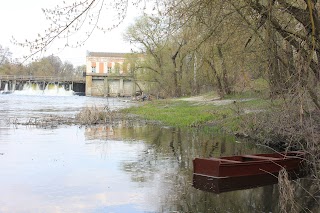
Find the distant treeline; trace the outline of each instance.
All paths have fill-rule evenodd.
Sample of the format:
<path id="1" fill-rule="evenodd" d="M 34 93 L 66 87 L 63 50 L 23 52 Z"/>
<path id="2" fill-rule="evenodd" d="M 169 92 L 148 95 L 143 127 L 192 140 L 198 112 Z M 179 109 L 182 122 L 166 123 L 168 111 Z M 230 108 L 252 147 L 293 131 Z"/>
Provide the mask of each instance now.
<path id="1" fill-rule="evenodd" d="M 86 69 L 85 65 L 79 66 L 74 67 L 73 64 L 67 61 L 63 62 L 58 56 L 50 55 L 37 60 L 32 62 L 25 65 L 21 63 L 12 57 L 12 54 L 8 48 L 5 48 L 0 45 L 0 75 L 23 75 L 42 76 L 73 77 L 82 76 Z"/>

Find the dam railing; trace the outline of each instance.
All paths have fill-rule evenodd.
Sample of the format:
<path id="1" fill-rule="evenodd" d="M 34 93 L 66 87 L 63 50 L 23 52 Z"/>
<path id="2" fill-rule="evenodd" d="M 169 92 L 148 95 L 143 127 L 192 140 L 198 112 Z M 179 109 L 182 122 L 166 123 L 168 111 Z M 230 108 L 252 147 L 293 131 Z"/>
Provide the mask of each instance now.
<path id="1" fill-rule="evenodd" d="M 72 82 L 81 83 L 85 83 L 85 77 L 64 77 L 48 76 L 44 76 L 18 75 L 0 75 L 0 81 L 37 81 L 56 82 Z"/>

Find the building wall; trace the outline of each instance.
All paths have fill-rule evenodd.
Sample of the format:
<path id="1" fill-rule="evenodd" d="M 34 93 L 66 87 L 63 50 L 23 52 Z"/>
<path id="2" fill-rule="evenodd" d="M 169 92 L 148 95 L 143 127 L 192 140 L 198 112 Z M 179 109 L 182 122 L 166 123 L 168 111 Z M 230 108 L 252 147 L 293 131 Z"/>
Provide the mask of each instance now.
<path id="1" fill-rule="evenodd" d="M 124 57 L 89 57 L 91 56 L 87 57 L 86 66 L 86 73 L 98 73 L 102 74 L 103 73 L 107 73 L 111 74 L 112 73 L 117 74 L 115 73 L 123 74 L 128 73 L 128 68 L 131 66 L 128 66 L 126 62 Z"/>
<path id="2" fill-rule="evenodd" d="M 92 96 L 104 96 L 105 92 L 105 90 L 104 81 L 100 79 L 96 80 L 95 78 L 92 82 L 91 95 Z"/>
<path id="3" fill-rule="evenodd" d="M 130 96 L 136 93 L 136 87 L 134 78 L 131 75 L 130 69 L 131 65 L 126 61 L 125 54 L 121 53 L 112 53 L 92 52 L 88 52 L 86 59 L 86 96 Z"/>
<path id="4" fill-rule="evenodd" d="M 129 81 L 125 80 L 123 82 L 123 94 L 125 94 L 127 96 L 126 94 L 132 94 L 134 89 L 135 92 L 135 86 L 133 81 Z"/>

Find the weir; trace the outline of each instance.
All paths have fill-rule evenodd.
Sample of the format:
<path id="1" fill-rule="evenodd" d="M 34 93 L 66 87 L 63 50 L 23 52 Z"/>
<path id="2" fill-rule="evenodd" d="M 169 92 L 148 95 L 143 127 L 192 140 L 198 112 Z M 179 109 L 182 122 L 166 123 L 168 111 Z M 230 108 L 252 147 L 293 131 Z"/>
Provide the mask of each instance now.
<path id="1" fill-rule="evenodd" d="M 31 94 L 38 95 L 42 94 L 49 95 L 85 95 L 85 78 L 64 78 L 46 77 L 42 76 L 38 77 L 30 76 L 17 76 L 7 75 L 5 76 L 0 76 L 0 93 L 3 94 L 15 93 L 16 94 Z"/>
<path id="2" fill-rule="evenodd" d="M 145 89 L 144 83 L 135 79 L 132 75 L 119 75 L 103 73 L 84 73 L 83 77 L 75 78 L 66 78 L 47 76 L 28 76 L 0 75 L 0 94 L 10 94 L 8 93 L 22 94 L 27 92 L 35 94 L 53 94 L 60 91 L 73 91 L 75 95 L 86 96 L 102 96 L 106 97 L 109 96 L 113 97 L 122 96 L 134 96 L 137 92 L 141 92 L 141 89 Z"/>

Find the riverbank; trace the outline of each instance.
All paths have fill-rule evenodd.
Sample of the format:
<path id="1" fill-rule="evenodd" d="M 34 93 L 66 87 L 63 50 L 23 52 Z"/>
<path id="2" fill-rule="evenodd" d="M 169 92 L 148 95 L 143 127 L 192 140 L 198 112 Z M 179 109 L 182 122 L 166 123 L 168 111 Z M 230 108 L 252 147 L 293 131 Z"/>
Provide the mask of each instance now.
<path id="1" fill-rule="evenodd" d="M 196 127 L 211 128 L 215 130 L 222 130 L 231 133 L 235 133 L 241 130 L 242 121 L 247 115 L 259 113 L 265 111 L 271 103 L 270 101 L 256 96 L 251 96 L 246 95 L 238 96 L 232 96 L 227 99 L 221 99 L 217 96 L 213 94 L 207 94 L 207 95 L 185 98 L 173 99 L 157 100 L 142 102 L 136 106 L 121 110 L 121 112 L 128 114 L 134 114 L 139 116 L 144 119 L 160 121 L 164 125 L 176 127 Z"/>
<path id="2" fill-rule="evenodd" d="M 163 125 L 184 128 L 206 128 L 211 131 L 221 131 L 233 134 L 239 137 L 247 137 L 259 143 L 281 150 L 289 147 L 293 149 L 306 149 L 307 144 L 314 144 L 315 138 L 319 138 L 319 115 L 314 113 L 309 117 L 305 116 L 301 117 L 301 110 L 298 109 L 299 105 L 286 105 L 282 99 L 272 100 L 263 97 L 263 95 L 254 93 L 246 93 L 226 97 L 225 99 L 221 99 L 214 94 L 210 94 L 194 97 L 174 99 L 156 100 L 142 102 L 136 106 L 121 110 L 124 114 L 132 114 L 137 115 L 142 119 L 158 121 Z"/>
<path id="3" fill-rule="evenodd" d="M 78 125 L 83 126 L 101 124 L 116 124 L 126 120 L 125 125 L 131 126 L 135 125 L 139 122 L 183 128 L 202 128 L 210 131 L 222 132 L 235 135 L 239 137 L 245 137 L 254 141 L 280 150 L 289 147 L 295 149 L 307 149 L 311 144 L 314 149 L 313 152 L 319 150 L 317 143 L 320 139 L 320 114 L 311 108 L 305 108 L 301 112 L 301 104 L 297 103 L 289 102 L 290 104 L 280 99 L 271 99 L 261 93 L 249 92 L 225 97 L 223 100 L 214 93 L 205 94 L 200 96 L 184 98 L 168 99 L 137 102 L 119 99 L 107 99 L 99 98 L 99 105 L 95 105 L 83 107 L 76 105 L 71 106 L 76 108 L 73 110 L 69 109 L 64 116 L 54 114 L 55 110 L 51 110 L 51 104 L 47 105 L 49 112 L 41 116 L 36 115 L 41 112 L 32 110 L 28 114 L 29 118 L 22 118 L 18 115 L 13 115 L 8 117 L 7 123 L 15 125 L 27 125 L 36 126 L 42 128 L 55 128 L 60 125 Z M 126 106 L 120 110 L 117 105 L 124 102 Z M 57 101 L 64 101 L 69 100 L 61 98 Z M 69 112 L 74 111 L 75 114 Z"/>

